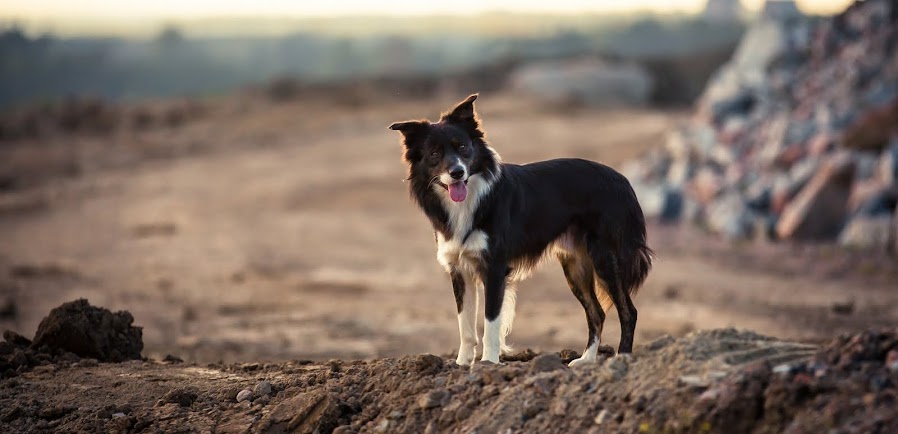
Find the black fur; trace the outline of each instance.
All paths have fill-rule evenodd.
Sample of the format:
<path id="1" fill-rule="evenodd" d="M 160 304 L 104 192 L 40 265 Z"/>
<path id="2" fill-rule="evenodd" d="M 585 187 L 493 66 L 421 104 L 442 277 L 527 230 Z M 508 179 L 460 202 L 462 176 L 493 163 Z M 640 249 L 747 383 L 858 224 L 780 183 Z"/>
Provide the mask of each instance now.
<path id="1" fill-rule="evenodd" d="M 408 164 L 411 195 L 431 222 L 435 230 L 448 240 L 455 236 L 449 225 L 448 214 L 434 188 L 433 179 L 459 158 L 469 167 L 470 175 L 479 174 L 495 180 L 491 190 L 480 202 L 474 214 L 472 230 L 483 230 L 488 236 L 488 248 L 479 265 L 479 277 L 484 282 L 486 318 L 491 321 L 499 315 L 506 283 L 512 264 L 531 266 L 543 258 L 548 246 L 566 232 L 583 253 L 560 257 L 569 285 L 585 309 L 590 333 L 587 345 L 601 332 L 605 316 L 599 304 L 595 289 L 595 277 L 602 283 L 619 312 L 622 328 L 620 352 L 631 352 L 637 312 L 630 297 L 643 283 L 651 267 L 652 252 L 647 245 L 645 219 L 632 187 L 624 176 L 607 166 L 583 159 L 558 159 L 522 165 L 501 163 L 488 147 L 473 108 L 473 94 L 434 124 L 425 120 L 392 124 L 390 128 L 404 134 L 405 160 Z M 459 312 L 464 294 L 464 281 L 455 269 L 450 272 Z"/>

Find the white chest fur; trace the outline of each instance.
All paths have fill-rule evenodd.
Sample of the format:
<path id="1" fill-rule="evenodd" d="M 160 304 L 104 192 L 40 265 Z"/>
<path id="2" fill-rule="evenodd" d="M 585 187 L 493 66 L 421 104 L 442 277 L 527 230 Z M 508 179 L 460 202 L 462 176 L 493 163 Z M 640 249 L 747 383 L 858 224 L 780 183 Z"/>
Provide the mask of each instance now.
<path id="1" fill-rule="evenodd" d="M 460 237 L 454 237 L 448 240 L 440 233 L 437 234 L 437 260 L 448 272 L 457 269 L 469 275 L 476 274 L 478 264 L 482 254 L 485 252 L 488 246 L 488 236 L 483 231 L 475 230 L 464 240 Z"/>
<path id="2" fill-rule="evenodd" d="M 437 233 L 437 258 L 439 263 L 449 272 L 454 269 L 458 269 L 469 275 L 475 274 L 479 259 L 488 246 L 488 235 L 480 230 L 472 230 L 473 220 L 477 207 L 481 199 L 486 196 L 493 183 L 476 173 L 468 179 L 468 186 L 469 194 L 466 200 L 460 203 L 453 202 L 443 187 L 435 186 L 437 193 L 440 197 L 448 218 L 448 225 L 453 235 L 448 239 L 441 233 Z"/>

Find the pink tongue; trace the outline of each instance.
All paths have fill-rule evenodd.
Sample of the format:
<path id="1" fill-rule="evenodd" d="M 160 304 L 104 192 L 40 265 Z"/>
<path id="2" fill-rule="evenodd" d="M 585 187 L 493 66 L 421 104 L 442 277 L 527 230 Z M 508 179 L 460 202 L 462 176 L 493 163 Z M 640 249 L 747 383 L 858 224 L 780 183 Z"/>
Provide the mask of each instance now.
<path id="1" fill-rule="evenodd" d="M 449 184 L 448 188 L 450 195 L 451 199 L 455 202 L 461 202 L 465 200 L 467 194 L 467 190 L 464 182 L 457 182 L 455 183 Z"/>

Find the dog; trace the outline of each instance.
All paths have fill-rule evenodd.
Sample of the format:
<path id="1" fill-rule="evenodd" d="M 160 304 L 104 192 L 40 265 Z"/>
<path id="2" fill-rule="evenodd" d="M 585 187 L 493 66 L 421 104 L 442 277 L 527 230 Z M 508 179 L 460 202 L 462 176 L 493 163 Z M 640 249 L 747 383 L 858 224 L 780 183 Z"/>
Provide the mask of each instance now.
<path id="1" fill-rule="evenodd" d="M 614 305 L 618 311 L 621 327 L 619 353 L 631 353 L 638 313 L 631 299 L 650 271 L 654 254 L 647 244 L 645 218 L 632 186 L 623 175 L 603 164 L 581 159 L 557 159 L 521 165 L 505 163 L 487 142 L 474 106 L 478 94 L 472 94 L 434 123 L 425 119 L 392 123 L 389 128 L 402 133 L 403 159 L 407 165 L 410 194 L 433 226 L 438 261 L 449 275 L 457 307 L 460 344 L 456 361 L 457 365 L 470 365 L 476 358 L 477 336 L 478 288 L 482 288 L 485 301 L 482 361 L 498 363 L 500 354 L 510 351 L 505 341 L 513 323 L 516 295 L 515 284 L 525 279 L 543 259 L 555 256 L 560 262 L 570 289 L 585 310 L 588 332 L 586 349 L 581 357 L 572 361 L 571 367 L 596 361 L 606 312 Z"/>

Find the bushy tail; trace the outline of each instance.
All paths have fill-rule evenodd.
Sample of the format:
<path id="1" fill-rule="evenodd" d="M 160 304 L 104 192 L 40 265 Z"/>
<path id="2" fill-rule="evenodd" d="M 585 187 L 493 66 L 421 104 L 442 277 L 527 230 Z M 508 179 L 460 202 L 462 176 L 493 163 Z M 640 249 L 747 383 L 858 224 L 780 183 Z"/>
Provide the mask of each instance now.
<path id="1" fill-rule="evenodd" d="M 652 262 L 654 257 L 654 252 L 648 247 L 644 238 L 640 240 L 632 240 L 629 246 L 625 246 L 619 259 L 619 270 L 622 288 L 631 294 L 635 294 L 644 282 L 652 266 Z"/>

